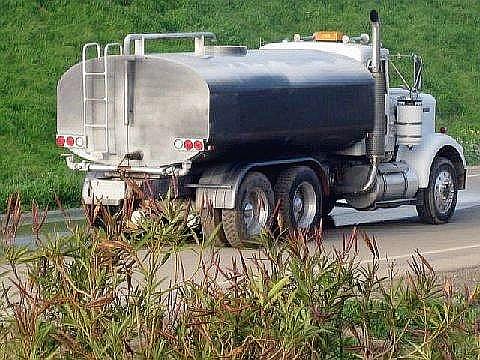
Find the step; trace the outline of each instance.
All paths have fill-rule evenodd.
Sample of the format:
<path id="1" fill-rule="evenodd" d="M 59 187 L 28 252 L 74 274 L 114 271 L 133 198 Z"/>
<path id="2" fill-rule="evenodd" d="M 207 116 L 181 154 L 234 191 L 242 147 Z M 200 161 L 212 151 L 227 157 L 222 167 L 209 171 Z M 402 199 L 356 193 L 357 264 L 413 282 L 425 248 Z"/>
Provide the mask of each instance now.
<path id="1" fill-rule="evenodd" d="M 84 75 L 87 76 L 106 76 L 106 73 L 104 72 L 85 72 Z"/>
<path id="2" fill-rule="evenodd" d="M 102 128 L 106 129 L 107 127 L 106 125 L 102 124 L 85 124 L 86 127 L 97 128 Z"/>

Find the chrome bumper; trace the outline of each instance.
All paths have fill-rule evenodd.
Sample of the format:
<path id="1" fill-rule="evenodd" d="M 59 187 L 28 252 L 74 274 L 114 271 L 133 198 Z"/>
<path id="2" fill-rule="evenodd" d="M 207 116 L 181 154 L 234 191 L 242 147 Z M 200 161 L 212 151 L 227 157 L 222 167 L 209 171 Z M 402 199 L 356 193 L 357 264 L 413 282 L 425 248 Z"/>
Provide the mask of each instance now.
<path id="1" fill-rule="evenodd" d="M 184 163 L 180 166 L 171 165 L 160 167 L 125 166 L 121 165 L 108 165 L 88 162 L 86 161 L 75 162 L 73 154 L 65 154 L 66 163 L 69 168 L 76 171 L 95 172 L 107 172 L 132 173 L 150 174 L 154 175 L 169 176 L 173 175 L 178 176 L 183 176 L 187 174 L 191 167 L 191 163 Z"/>

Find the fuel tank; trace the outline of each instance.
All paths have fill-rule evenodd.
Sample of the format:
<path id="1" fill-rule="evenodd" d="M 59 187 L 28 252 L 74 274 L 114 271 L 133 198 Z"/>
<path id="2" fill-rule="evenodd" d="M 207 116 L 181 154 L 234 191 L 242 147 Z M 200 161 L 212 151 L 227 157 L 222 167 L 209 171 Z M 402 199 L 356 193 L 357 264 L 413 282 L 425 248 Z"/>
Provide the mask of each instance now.
<path id="1" fill-rule="evenodd" d="M 82 73 L 82 64 L 77 64 L 64 74 L 58 85 L 57 128 L 59 134 L 83 135 L 86 139 L 85 147 L 70 149 L 81 157 L 101 163 L 118 164 L 127 153 L 140 152 L 144 155 L 137 165 L 144 166 L 160 166 L 192 160 L 229 156 L 252 158 L 266 153 L 280 155 L 288 153 L 308 155 L 318 151 L 331 151 L 345 148 L 362 139 L 373 128 L 374 110 L 374 81 L 371 74 L 361 62 L 341 55 L 321 51 L 320 50 L 256 50 L 231 54 L 227 51 L 214 56 L 197 56 L 191 53 L 153 54 L 142 56 L 111 56 L 87 61 L 84 72 L 101 72 L 108 61 L 107 82 L 100 79 L 86 80 Z M 203 143 L 200 148 L 177 146 L 186 139 L 197 139 Z M 92 101 L 85 103 L 82 85 L 86 88 L 87 97 L 103 97 L 107 88 L 106 102 Z"/>

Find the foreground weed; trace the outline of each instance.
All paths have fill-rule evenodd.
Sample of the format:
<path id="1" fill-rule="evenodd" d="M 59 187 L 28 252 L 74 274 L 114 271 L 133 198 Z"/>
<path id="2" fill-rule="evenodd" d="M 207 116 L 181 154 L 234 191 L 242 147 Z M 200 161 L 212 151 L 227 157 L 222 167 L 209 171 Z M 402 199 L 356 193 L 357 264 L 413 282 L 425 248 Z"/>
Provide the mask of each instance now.
<path id="1" fill-rule="evenodd" d="M 70 226 L 68 235 L 49 238 L 38 236 L 43 217 L 35 203 L 32 208 L 35 225 L 32 229 L 38 240 L 36 248 L 15 245 L 15 229 L 21 218 L 19 197 L 11 200 L 11 217 L 3 226 L 4 239 L 1 246 L 2 284 L 0 295 L 0 353 L 2 358 L 167 359 L 394 359 L 401 358 L 424 359 L 471 359 L 480 357 L 480 292 L 478 288 L 456 291 L 449 280 L 441 282 L 426 259 L 419 253 L 412 257 L 408 274 L 400 279 L 393 276 L 394 266 L 386 277 L 381 275 L 376 239 L 356 229 L 344 239 L 342 249 L 327 252 L 323 245 L 321 229 L 309 234 L 302 232 L 264 233 L 258 240 L 262 246 L 254 251 L 240 251 L 229 261 L 222 260 L 222 251 L 201 240 L 192 222 L 191 204 L 166 200 L 144 199 L 137 223 L 130 222 L 131 212 L 127 207 L 114 214 L 100 207 L 87 209 L 88 224 L 98 224 L 96 217 L 103 214 L 103 228 Z M 370 249 L 371 261 L 363 266 L 356 257 L 359 245 Z M 182 261 L 182 255 L 194 251 L 196 265 L 187 273 Z"/>

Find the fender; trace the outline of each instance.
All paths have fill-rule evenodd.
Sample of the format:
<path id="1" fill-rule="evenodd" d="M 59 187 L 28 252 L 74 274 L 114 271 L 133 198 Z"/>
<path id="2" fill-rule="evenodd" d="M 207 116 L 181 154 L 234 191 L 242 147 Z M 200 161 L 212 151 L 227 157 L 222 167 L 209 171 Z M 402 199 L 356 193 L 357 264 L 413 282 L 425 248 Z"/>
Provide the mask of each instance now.
<path id="1" fill-rule="evenodd" d="M 236 196 L 241 183 L 244 178 L 249 171 L 255 169 L 288 164 L 313 164 L 318 175 L 322 182 L 324 187 L 328 189 L 328 184 L 324 183 L 328 181 L 328 168 L 323 165 L 319 160 L 309 157 L 244 163 L 240 162 L 217 165 L 211 167 L 204 171 L 198 183 L 199 184 L 189 184 L 185 186 L 196 189 L 196 205 L 197 209 L 201 209 L 205 207 L 206 202 L 211 204 L 213 208 L 232 209 L 235 207 Z"/>
<path id="2" fill-rule="evenodd" d="M 411 148 L 402 145 L 398 147 L 397 157 L 397 161 L 403 161 L 413 168 L 418 176 L 419 184 L 419 188 L 424 188 L 428 187 L 431 166 L 435 157 L 446 147 L 452 147 L 457 153 L 461 160 L 461 165 L 463 168 L 463 172 L 465 172 L 466 164 L 462 146 L 454 139 L 447 135 L 439 133 L 431 133 L 429 134 L 423 135 L 423 140 L 421 144 Z M 462 185 L 460 183 L 460 188 L 464 187 L 464 180 Z M 464 173 L 459 175 L 464 178 Z"/>

